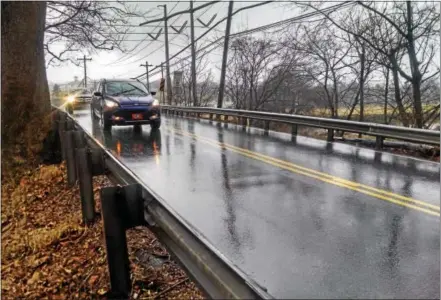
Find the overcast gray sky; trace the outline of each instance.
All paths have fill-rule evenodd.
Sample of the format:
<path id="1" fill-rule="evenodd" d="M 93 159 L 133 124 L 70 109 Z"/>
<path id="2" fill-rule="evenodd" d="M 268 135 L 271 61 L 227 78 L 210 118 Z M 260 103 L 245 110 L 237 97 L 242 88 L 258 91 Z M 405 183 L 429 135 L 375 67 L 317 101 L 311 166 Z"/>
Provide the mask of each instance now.
<path id="1" fill-rule="evenodd" d="M 141 74 L 146 70 L 139 66 L 147 61 L 154 65 L 158 65 L 165 60 L 164 33 L 160 35 L 157 41 L 151 41 L 147 34 L 158 32 L 159 28 L 163 28 L 163 24 L 156 23 L 143 27 L 136 26 L 145 21 L 138 18 L 131 18 L 131 22 L 135 27 L 131 30 L 139 34 L 129 34 L 128 39 L 137 41 L 126 41 L 127 48 L 132 48 L 138 45 L 134 51 L 128 54 L 124 54 L 117 50 L 108 52 L 104 51 L 88 56 L 92 57 L 92 61 L 88 62 L 88 77 L 95 79 L 106 78 L 130 78 Z M 233 16 L 231 34 L 245 30 L 251 29 L 305 14 L 289 1 L 277 1 L 272 3 L 242 11 Z M 151 19 L 163 17 L 163 7 L 156 7 L 160 4 L 167 4 L 169 14 L 188 9 L 189 1 L 149 1 L 132 3 L 130 4 L 139 6 L 139 11 L 147 12 Z M 49 67 L 47 71 L 49 83 L 64 83 L 73 80 L 74 76 L 83 77 L 83 68 L 70 64 L 65 64 L 60 67 Z M 196 12 L 195 19 L 199 18 L 206 23 L 210 20 L 213 15 L 217 15 L 212 24 L 217 22 L 227 16 L 228 1 L 223 1 Z M 187 36 L 175 34 L 169 25 L 170 57 L 190 43 Z M 222 42 L 216 50 L 210 53 L 207 57 L 214 76 L 218 78 L 222 57 Z M 198 48 L 205 45 L 222 36 L 226 25 L 226 20 L 218 25 L 216 29 L 207 34 L 198 44 Z M 187 26 L 183 31 L 189 36 L 190 32 L 190 14 L 185 14 L 170 19 L 169 24 L 179 28 L 188 20 Z M 259 3 L 263 1 L 235 1 L 233 10 Z M 206 31 L 199 22 L 195 20 L 195 34 L 196 38 Z M 326 1 L 322 7 L 332 6 L 344 1 Z M 190 49 L 188 49 L 178 57 L 184 57 L 190 55 Z M 195 1 L 195 7 L 211 1 Z M 159 79 L 160 74 L 150 77 L 151 81 Z M 56 47 L 63 47 L 59 44 L 51 46 L 57 51 Z M 172 67 L 171 72 L 178 70 L 178 66 Z M 438 46 L 436 58 L 440 58 Z M 149 39 L 143 43 L 138 42 L 146 38 Z M 79 57 L 88 53 L 77 53 Z M 374 77 L 371 83 L 378 83 Z M 175 62 L 179 59 L 173 59 L 171 63 Z M 439 67 L 438 61 L 434 64 Z M 155 25 L 161 25 L 154 29 Z M 402 63 L 407 64 L 406 59 Z M 258 36 L 263 33 L 256 33 Z M 378 80 L 382 80 L 382 75 Z M 315 19 L 323 17 L 319 16 Z"/>
<path id="2" fill-rule="evenodd" d="M 157 42 L 145 41 L 131 55 L 125 55 L 117 51 L 106 52 L 102 51 L 95 55 L 91 55 L 92 61 L 88 63 L 88 77 L 95 79 L 107 77 L 129 78 L 140 74 L 145 70 L 138 65 L 147 61 L 151 64 L 156 65 L 165 60 L 164 36 L 162 33 Z M 293 17 L 302 13 L 293 7 L 288 9 L 285 2 L 277 2 L 240 12 L 233 17 L 232 28 L 232 33 L 265 25 Z M 48 67 L 47 73 L 49 82 L 61 83 L 73 80 L 74 76 L 83 77 L 83 68 L 70 64 L 66 64 L 61 67 Z M 174 7 L 173 12 L 188 9 L 189 1 L 167 1 L 165 2 L 142 2 L 137 4 L 144 11 L 151 11 L 148 15 L 157 15 L 162 16 L 162 8 L 156 5 L 166 3 L 169 11 Z M 212 25 L 227 15 L 228 1 L 224 1 L 213 5 L 206 10 L 198 11 L 195 15 L 205 22 L 209 21 L 213 15 L 218 14 Z M 170 34 L 169 38 L 170 44 L 170 55 L 174 54 L 188 44 L 186 36 Z M 225 29 L 226 22 L 224 21 L 214 30 L 204 37 L 201 44 L 208 44 L 215 36 L 219 37 Z M 187 28 L 183 30 L 190 34 L 189 23 L 190 14 L 186 14 L 172 19 L 168 22 L 179 28 L 184 22 L 188 21 Z M 220 66 L 222 55 L 222 46 L 208 57 L 214 68 Z M 257 3 L 262 1 L 235 1 L 234 10 Z M 156 32 L 159 30 L 151 27 L 140 27 L 133 29 L 140 33 Z M 132 34 L 129 39 L 142 40 L 146 35 Z M 195 29 L 196 38 L 207 29 L 199 27 Z M 195 7 L 210 1 L 198 1 L 194 3 Z M 129 48 L 133 47 L 139 42 L 127 42 Z M 140 24 L 139 19 L 132 19 L 133 24 Z M 202 26 L 199 22 L 195 21 L 197 26 Z M 160 77 L 154 76 L 152 81 Z M 79 58 L 84 53 L 78 53 Z M 182 55 L 189 55 L 189 51 Z M 53 47 L 62 47 L 60 44 Z M 170 33 L 175 32 L 169 28 Z"/>

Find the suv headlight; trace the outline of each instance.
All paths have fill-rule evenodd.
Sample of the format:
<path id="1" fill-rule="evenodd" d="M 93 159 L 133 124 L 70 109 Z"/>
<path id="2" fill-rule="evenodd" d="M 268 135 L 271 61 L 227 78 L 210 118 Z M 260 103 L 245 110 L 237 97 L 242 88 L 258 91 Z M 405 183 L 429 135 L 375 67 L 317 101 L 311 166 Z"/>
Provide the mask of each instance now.
<path id="1" fill-rule="evenodd" d="M 67 97 L 67 101 L 70 103 L 73 103 L 75 100 L 75 96 L 71 95 Z"/>
<path id="2" fill-rule="evenodd" d="M 116 102 L 108 100 L 104 100 L 106 108 L 107 107 L 112 108 L 118 106 L 118 104 Z"/>
<path id="3" fill-rule="evenodd" d="M 156 106 L 156 107 L 160 105 L 158 100 L 155 99 L 152 104 L 152 106 Z"/>

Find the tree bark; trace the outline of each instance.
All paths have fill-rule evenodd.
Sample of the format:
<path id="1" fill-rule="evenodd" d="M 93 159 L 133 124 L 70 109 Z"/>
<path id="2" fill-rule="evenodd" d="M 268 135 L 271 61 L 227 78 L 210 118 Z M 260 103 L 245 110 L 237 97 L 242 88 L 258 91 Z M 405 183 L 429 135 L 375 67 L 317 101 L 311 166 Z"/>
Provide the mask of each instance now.
<path id="1" fill-rule="evenodd" d="M 360 105 L 360 110 L 359 121 L 362 122 L 364 121 L 364 89 L 365 73 L 364 75 L 365 69 L 365 49 L 363 45 L 362 47 L 362 52 L 360 56 L 360 74 L 359 85 Z"/>
<path id="2" fill-rule="evenodd" d="M 36 145 L 47 133 L 44 126 L 45 120 L 49 120 L 51 110 L 48 85 L 46 74 L 43 43 L 46 12 L 46 2 L 26 2 L 22 1 L 12 2 L 1 2 L 1 47 L 2 89 L 1 93 L 2 141 L 2 149 L 17 143 L 28 147 Z"/>
<path id="3" fill-rule="evenodd" d="M 409 62 L 411 67 L 412 81 L 413 94 L 415 117 L 415 125 L 419 128 L 423 128 L 423 112 L 421 98 L 421 84 L 422 76 L 419 68 L 419 64 L 415 48 L 415 41 L 413 33 L 413 29 L 412 10 L 412 5 L 411 1 L 406 1 L 407 13 L 407 37 L 408 43 L 407 43 Z"/>
<path id="4" fill-rule="evenodd" d="M 399 82 L 399 75 L 397 57 L 396 59 L 395 53 L 391 53 L 388 57 L 391 63 L 391 67 L 394 86 L 395 98 L 399 113 L 402 122 L 404 127 L 409 127 L 409 122 L 403 103 L 402 103 L 400 87 Z"/>
<path id="5" fill-rule="evenodd" d="M 388 102 L 389 84 L 389 79 L 390 69 L 388 68 L 386 68 L 385 88 L 384 95 L 384 124 L 388 124 L 387 114 L 388 110 Z"/>

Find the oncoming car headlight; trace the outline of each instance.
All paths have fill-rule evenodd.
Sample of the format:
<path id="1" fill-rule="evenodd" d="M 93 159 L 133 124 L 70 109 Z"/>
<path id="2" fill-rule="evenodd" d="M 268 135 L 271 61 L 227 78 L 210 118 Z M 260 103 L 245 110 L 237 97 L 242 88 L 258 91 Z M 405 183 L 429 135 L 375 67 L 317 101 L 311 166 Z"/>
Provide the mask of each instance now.
<path id="1" fill-rule="evenodd" d="M 154 106 L 159 106 L 160 105 L 158 100 L 155 99 L 152 104 Z"/>
<path id="2" fill-rule="evenodd" d="M 105 106 L 111 108 L 118 106 L 119 105 L 115 102 L 107 100 L 105 100 Z"/>
<path id="3" fill-rule="evenodd" d="M 71 95 L 67 97 L 67 101 L 70 103 L 74 102 L 75 100 L 75 96 Z"/>

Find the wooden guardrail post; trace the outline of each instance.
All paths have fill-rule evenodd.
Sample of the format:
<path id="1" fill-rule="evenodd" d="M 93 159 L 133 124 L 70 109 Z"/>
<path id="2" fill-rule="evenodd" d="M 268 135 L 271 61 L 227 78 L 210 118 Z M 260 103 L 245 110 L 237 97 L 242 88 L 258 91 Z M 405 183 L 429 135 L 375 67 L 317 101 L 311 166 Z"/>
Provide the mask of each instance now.
<path id="1" fill-rule="evenodd" d="M 330 142 L 334 141 L 334 130 L 332 129 L 328 129 L 327 132 L 327 141 Z"/>
<path id="2" fill-rule="evenodd" d="M 383 147 L 384 138 L 380 136 L 376 136 L 376 140 L 375 149 L 377 150 L 381 150 Z"/>
<path id="3" fill-rule="evenodd" d="M 264 126 L 264 135 L 268 135 L 269 133 L 269 131 L 270 121 L 265 121 Z"/>
<path id="4" fill-rule="evenodd" d="M 83 143 L 82 147 L 76 149 L 75 152 L 77 164 L 77 169 L 79 182 L 81 203 L 82 215 L 84 223 L 88 224 L 93 222 L 95 217 L 95 202 L 93 192 L 93 178 L 90 153 Z M 81 139 L 78 136 L 77 139 Z"/>
<path id="5" fill-rule="evenodd" d="M 108 298 L 115 299 L 128 299 L 131 291 L 130 269 L 130 265 L 127 246 L 126 230 L 136 226 L 145 225 L 144 216 L 144 201 L 142 198 L 142 190 L 140 184 L 135 184 L 122 187 L 107 187 L 102 189 L 100 194 L 101 200 L 101 207 L 103 219 L 108 268 L 110 277 L 111 292 L 109 293 Z"/>
<path id="6" fill-rule="evenodd" d="M 58 132 L 60 140 L 61 146 L 62 161 L 66 159 L 66 150 L 65 152 L 66 146 L 65 138 L 66 124 L 66 114 L 62 112 L 61 111 L 59 115 L 58 126 Z"/>
<path id="7" fill-rule="evenodd" d="M 67 176 L 67 182 L 69 187 L 75 186 L 76 178 L 77 180 L 76 175 L 75 152 L 74 135 L 74 131 L 72 130 L 67 130 L 69 131 L 65 131 L 66 156 Z"/>
<path id="8" fill-rule="evenodd" d="M 296 124 L 292 124 L 291 127 L 291 133 L 292 137 L 293 137 L 297 136 L 298 132 L 298 125 Z"/>

